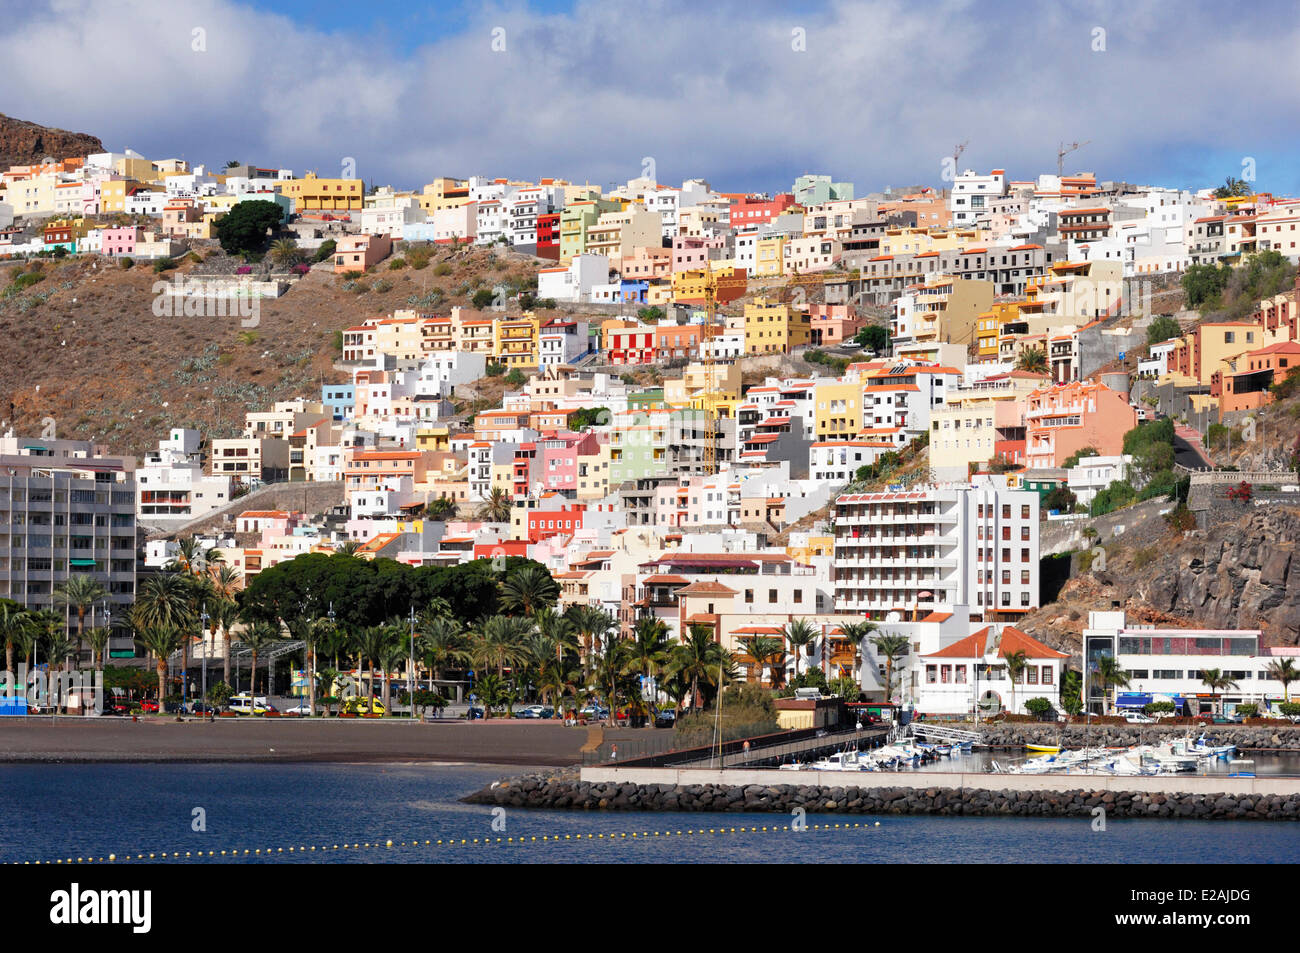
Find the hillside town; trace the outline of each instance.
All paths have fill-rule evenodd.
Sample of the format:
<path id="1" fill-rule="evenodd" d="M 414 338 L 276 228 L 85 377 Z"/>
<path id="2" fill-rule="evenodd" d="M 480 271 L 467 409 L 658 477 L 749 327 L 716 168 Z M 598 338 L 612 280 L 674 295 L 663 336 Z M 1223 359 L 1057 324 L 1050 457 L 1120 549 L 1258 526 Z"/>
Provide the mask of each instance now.
<path id="1" fill-rule="evenodd" d="M 60 611 L 70 634 L 105 627 L 108 658 L 144 662 L 129 619 L 146 580 L 181 567 L 221 574 L 231 599 L 296 558 L 319 554 L 424 568 L 537 564 L 554 580 L 554 610 L 598 609 L 613 621 L 605 640 L 634 640 L 649 622 L 670 646 L 705 637 L 736 663 L 736 679 L 777 687 L 819 670 L 825 683 L 848 679 L 866 700 L 898 704 L 932 717 L 1026 710 L 1030 700 L 1103 712 L 1168 700 L 1187 713 L 1289 701 L 1276 673 L 1300 632 L 1133 620 L 1108 603 L 1093 606 L 1079 645 L 1050 644 L 1021 626 L 1056 597 L 1044 536 L 1075 533 L 1073 573 L 1097 557 L 1087 520 L 1151 501 L 1182 531 L 1204 530 L 1220 506 L 1298 499 L 1294 460 L 1247 475 L 1214 454 L 1214 440 L 1255 430 L 1256 414 L 1300 384 L 1300 284 L 1295 277 L 1300 202 L 1238 182 L 1191 191 L 1064 173 L 1065 149 L 1056 171 L 1014 181 L 1001 169 L 962 171 L 940 185 L 873 191 L 827 174 L 802 174 L 779 194 L 721 191 L 702 177 L 667 186 L 645 176 L 607 187 L 552 178 L 439 177 L 412 191 L 233 161 L 221 169 L 126 151 L 57 158 L 0 172 L 0 270 L 7 266 L 6 297 L 39 288 L 40 262 L 78 257 L 105 269 L 152 266 L 161 280 L 150 307 L 255 327 L 256 301 L 305 294 L 303 276 L 323 275 L 342 286 L 425 265 L 437 249 L 479 249 L 523 263 L 536 277 L 525 286 L 485 283 L 464 306 L 427 301 L 384 313 L 359 312 L 334 343 L 333 378 L 291 399 L 245 408 L 238 437 L 170 426 L 142 459 L 93 441 L 11 430 L 0 437 L 0 596 L 29 612 Z M 240 621 L 196 629 L 172 664 L 228 663 Z M 1071 685 L 1079 654 L 1116 659 L 1126 679 Z M 474 688 L 463 664 L 438 675 L 438 690 L 461 703 Z M 80 605 L 67 595 L 73 578 L 92 578 L 103 595 Z M 225 257 L 232 266 L 191 278 L 170 270 Z M 251 243 L 240 249 L 236 226 L 262 209 Z M 1207 655 L 1233 689 L 1206 689 Z M 1201 305 L 1234 294 L 1213 317 Z"/>

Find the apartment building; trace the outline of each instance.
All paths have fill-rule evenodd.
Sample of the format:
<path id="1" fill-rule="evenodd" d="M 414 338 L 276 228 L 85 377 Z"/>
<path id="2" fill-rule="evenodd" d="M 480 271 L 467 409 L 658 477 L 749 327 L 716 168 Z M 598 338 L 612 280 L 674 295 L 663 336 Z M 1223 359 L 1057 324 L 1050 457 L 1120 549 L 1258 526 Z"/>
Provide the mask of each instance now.
<path id="1" fill-rule="evenodd" d="M 141 523 L 156 526 L 174 525 L 203 515 L 232 500 L 232 481 L 228 475 L 204 476 L 202 469 L 200 448 L 201 436 L 197 430 L 174 427 L 166 440 L 159 441 L 157 450 L 146 454 L 143 464 L 136 470 L 137 514 Z"/>
<path id="2" fill-rule="evenodd" d="M 301 179 L 291 179 L 275 183 L 277 190 L 294 201 L 294 211 L 298 213 L 327 212 L 360 212 L 364 206 L 364 182 L 359 179 L 339 179 L 319 178 L 313 173 L 308 173 Z"/>
<path id="3" fill-rule="evenodd" d="M 73 575 L 90 575 L 108 591 L 107 599 L 88 610 L 86 625 L 105 626 L 112 617 L 122 621 L 135 596 L 137 549 L 135 458 L 105 456 L 100 448 L 85 441 L 0 437 L 0 598 L 10 599 L 29 609 L 55 609 L 54 593 Z M 110 652 L 130 652 L 130 639 L 112 639 Z"/>
<path id="4" fill-rule="evenodd" d="M 948 202 L 949 219 L 954 227 L 969 227 L 987 221 L 992 214 L 991 205 L 993 199 L 1007 195 L 1008 187 L 1004 169 L 994 169 L 987 175 L 978 175 L 972 170 L 966 170 L 953 180 Z"/>
<path id="5" fill-rule="evenodd" d="M 1129 404 L 1128 394 L 1115 391 L 1099 383 L 1071 382 L 1034 390 L 1026 399 L 1026 466 L 1031 469 L 1059 467 L 1078 450 L 1092 446 L 1102 457 L 1121 454 L 1124 434 L 1137 426 L 1137 410 Z"/>
<path id="6" fill-rule="evenodd" d="M 727 330 L 744 332 L 745 354 L 749 356 L 776 353 L 787 353 L 794 348 L 808 345 L 811 339 L 811 323 L 808 312 L 772 299 L 760 297 L 745 305 L 743 315 L 727 317 Z"/>
<path id="7" fill-rule="evenodd" d="M 1008 489 L 1002 481 L 981 477 L 969 484 L 919 485 L 904 491 L 842 495 L 835 502 L 835 551 L 832 564 L 836 608 L 843 612 L 864 613 L 875 619 L 909 619 L 960 604 L 970 606 L 988 621 L 1007 621 L 1039 605 L 1039 496 L 1036 492 Z"/>

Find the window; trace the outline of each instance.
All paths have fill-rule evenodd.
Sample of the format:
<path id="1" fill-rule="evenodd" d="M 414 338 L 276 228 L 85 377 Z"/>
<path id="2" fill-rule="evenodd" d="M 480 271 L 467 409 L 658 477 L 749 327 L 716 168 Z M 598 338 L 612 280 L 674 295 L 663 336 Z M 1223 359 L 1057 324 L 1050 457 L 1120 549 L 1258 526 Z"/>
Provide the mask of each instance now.
<path id="1" fill-rule="evenodd" d="M 769 589 L 769 594 L 768 599 L 769 603 L 777 603 L 777 589 Z"/>
<path id="2" fill-rule="evenodd" d="M 1041 667 L 1041 684 L 1046 685 L 1052 685 L 1054 677 L 1053 674 L 1053 669 L 1049 664 Z"/>
<path id="3" fill-rule="evenodd" d="M 954 667 L 954 680 L 956 684 L 965 684 L 967 680 L 967 667 L 964 665 L 959 665 Z"/>
<path id="4" fill-rule="evenodd" d="M 1039 677 L 1039 666 L 1026 666 L 1026 672 L 1027 684 L 1032 685 L 1037 685 Z"/>
<path id="5" fill-rule="evenodd" d="M 937 680 L 937 666 L 932 664 L 926 666 L 926 680 L 927 684 L 935 684 Z"/>
<path id="6" fill-rule="evenodd" d="M 1024 504 L 1021 508 L 1021 519 L 1030 519 L 1030 505 Z"/>

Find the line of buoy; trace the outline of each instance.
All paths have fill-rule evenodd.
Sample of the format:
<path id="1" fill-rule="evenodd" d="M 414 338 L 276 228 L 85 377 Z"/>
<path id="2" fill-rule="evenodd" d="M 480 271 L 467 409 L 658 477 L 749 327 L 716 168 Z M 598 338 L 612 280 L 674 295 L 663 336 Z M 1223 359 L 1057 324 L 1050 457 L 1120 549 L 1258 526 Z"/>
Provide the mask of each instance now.
<path id="1" fill-rule="evenodd" d="M 385 849 L 412 847 L 440 847 L 551 844 L 587 840 L 614 842 L 652 838 L 688 837 L 710 835 L 868 829 L 881 827 L 880 821 L 872 823 L 852 823 L 752 826 L 622 832 L 608 832 L 474 838 L 457 838 L 396 841 L 390 838 L 381 843 L 359 842 L 325 845 L 303 845 L 275 848 L 231 849 L 184 852 L 184 858 L 196 859 L 245 857 L 289 853 L 308 853 L 344 850 Z M 108 863 L 147 859 L 143 853 L 118 855 L 110 852 L 107 856 L 58 859 L 51 861 L 23 861 L 27 865 L 53 864 Z M 182 853 L 176 852 L 148 853 L 148 859 L 181 859 Z"/>

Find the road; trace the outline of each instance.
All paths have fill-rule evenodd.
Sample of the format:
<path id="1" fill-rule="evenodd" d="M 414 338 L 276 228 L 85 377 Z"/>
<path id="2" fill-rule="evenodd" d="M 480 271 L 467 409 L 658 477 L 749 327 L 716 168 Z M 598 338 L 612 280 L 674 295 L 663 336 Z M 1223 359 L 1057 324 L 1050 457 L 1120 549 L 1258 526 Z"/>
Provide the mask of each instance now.
<path id="1" fill-rule="evenodd" d="M 1176 425 L 1174 436 L 1175 463 L 1191 469 L 1213 468 L 1213 463 L 1205 452 L 1202 441 L 1202 433 L 1193 427 Z"/>

